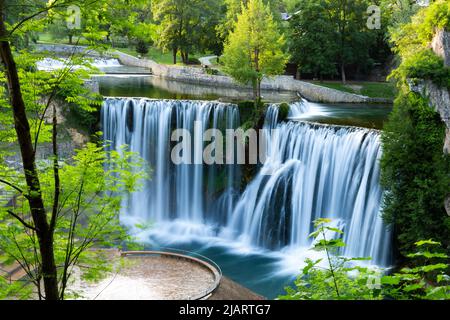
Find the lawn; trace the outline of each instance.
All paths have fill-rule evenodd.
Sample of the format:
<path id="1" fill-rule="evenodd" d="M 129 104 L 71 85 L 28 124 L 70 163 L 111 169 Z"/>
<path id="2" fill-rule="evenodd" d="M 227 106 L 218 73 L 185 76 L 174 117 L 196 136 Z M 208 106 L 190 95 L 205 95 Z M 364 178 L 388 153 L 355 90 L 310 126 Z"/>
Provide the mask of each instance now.
<path id="1" fill-rule="evenodd" d="M 173 64 L 173 57 L 171 52 L 165 52 L 158 48 L 153 46 L 149 47 L 149 53 L 141 57 L 150 59 L 156 61 L 157 63 L 170 65 Z M 40 33 L 39 36 L 38 43 L 49 43 L 68 44 L 68 38 L 55 38 L 49 33 Z M 138 57 L 140 54 L 136 52 L 135 47 L 131 47 L 121 48 L 114 48 L 117 50 L 133 56 Z M 86 44 L 86 41 L 82 38 L 78 41 L 79 38 L 74 37 L 74 41 L 81 45 Z M 190 59 L 194 59 L 203 56 L 202 54 L 190 54 Z M 177 65 L 182 65 L 180 55 L 178 55 L 177 60 Z"/>
<path id="2" fill-rule="evenodd" d="M 338 90 L 355 94 L 359 94 L 374 98 L 378 98 L 395 99 L 395 87 L 393 83 L 387 82 L 349 82 L 345 85 L 340 82 L 334 81 L 326 81 L 322 82 L 318 81 L 311 81 L 311 83 L 322 86 Z"/>
<path id="3" fill-rule="evenodd" d="M 149 49 L 149 53 L 143 56 L 141 55 L 141 57 L 150 59 L 156 61 L 157 63 L 164 64 L 169 64 L 167 65 L 173 64 L 173 57 L 171 52 L 164 52 L 160 49 L 155 47 L 150 47 Z M 120 51 L 127 54 L 137 57 L 141 54 L 138 53 L 137 53 L 134 47 L 130 47 L 126 48 L 116 48 L 116 50 Z M 181 64 L 181 58 L 178 54 L 177 60 L 177 64 Z M 196 55 L 191 55 L 192 58 L 196 58 L 198 56 Z"/>

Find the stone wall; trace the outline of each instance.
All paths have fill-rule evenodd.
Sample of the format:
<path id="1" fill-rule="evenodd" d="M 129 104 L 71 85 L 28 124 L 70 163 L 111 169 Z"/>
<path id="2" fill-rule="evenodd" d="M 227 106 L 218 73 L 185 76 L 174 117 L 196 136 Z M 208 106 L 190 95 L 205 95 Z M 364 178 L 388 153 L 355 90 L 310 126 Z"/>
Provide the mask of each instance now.
<path id="1" fill-rule="evenodd" d="M 196 67 L 174 66 L 161 65 L 151 60 L 137 58 L 121 52 L 116 52 L 113 54 L 124 65 L 147 68 L 151 70 L 152 74 L 168 79 L 197 84 L 230 88 L 236 89 L 244 87 L 248 87 L 235 82 L 231 77 L 220 75 L 213 75 L 207 74 L 203 68 Z M 299 93 L 308 100 L 315 102 L 336 103 L 391 103 L 390 99 L 384 99 L 370 98 L 365 96 L 348 93 L 321 86 L 319 86 L 306 82 L 296 80 L 291 76 L 278 76 L 268 79 L 264 79 L 261 84 L 261 90 L 288 91 L 294 91 Z"/>
<path id="2" fill-rule="evenodd" d="M 153 74 L 167 79 L 210 86 L 217 86 L 236 89 L 247 87 L 235 82 L 231 77 L 220 75 L 211 75 L 206 73 L 205 69 L 198 67 L 161 65 L 154 61 L 146 59 L 139 59 L 133 56 L 118 51 L 112 53 L 107 53 L 108 56 L 117 58 L 124 65 L 150 69 Z M 286 91 L 297 92 L 308 100 L 313 102 L 336 103 L 391 103 L 392 101 L 388 99 L 372 98 L 366 96 L 353 94 L 325 87 L 312 84 L 307 82 L 296 80 L 291 76 L 279 76 L 263 80 L 261 86 L 261 90 Z M 97 52 L 90 50 L 82 46 L 76 46 L 53 44 L 39 44 L 36 46 L 39 51 L 49 51 L 59 53 L 69 54 L 75 52 L 79 53 L 83 52 L 91 56 L 100 56 Z"/>

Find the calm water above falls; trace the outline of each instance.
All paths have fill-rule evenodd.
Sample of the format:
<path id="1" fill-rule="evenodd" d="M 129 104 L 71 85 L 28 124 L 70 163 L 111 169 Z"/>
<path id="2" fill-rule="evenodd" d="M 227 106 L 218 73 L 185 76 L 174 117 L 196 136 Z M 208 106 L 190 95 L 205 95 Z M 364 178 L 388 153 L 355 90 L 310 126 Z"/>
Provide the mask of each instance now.
<path id="1" fill-rule="evenodd" d="M 315 253 L 307 249 L 312 245 L 307 236 L 312 229 L 311 221 L 319 217 L 330 217 L 345 229 L 347 246 L 343 254 L 350 256 L 371 256 L 377 264 L 388 265 L 390 255 L 390 236 L 379 218 L 381 191 L 378 183 L 380 147 L 378 132 L 365 129 L 314 125 L 293 121 L 277 124 L 277 110 L 271 106 L 266 118 L 266 128 L 278 128 L 278 132 L 267 137 L 268 161 L 250 184 L 242 191 L 238 190 L 240 171 L 239 166 L 171 165 L 169 135 L 176 127 L 192 130 L 195 119 L 201 121 L 203 130 L 210 128 L 236 128 L 239 124 L 239 114 L 236 107 L 227 103 L 165 100 L 106 99 L 102 111 L 102 122 L 105 139 L 113 142 L 113 148 L 125 143 L 148 160 L 153 169 L 153 179 L 149 181 L 141 193 L 126 198 L 127 207 L 122 216 L 123 222 L 133 225 L 137 222 L 152 222 L 153 226 L 147 230 L 135 230 L 139 237 L 150 245 L 174 246 L 201 252 L 216 260 L 230 277 L 270 298 L 274 298 L 298 271 L 305 257 L 313 257 Z M 292 105 L 290 118 L 310 117 L 318 110 L 298 103 Z"/>
<path id="2" fill-rule="evenodd" d="M 128 75 L 107 75 L 96 78 L 100 86 L 100 91 L 104 96 L 119 97 L 144 97 L 158 99 L 170 99 L 219 100 L 230 102 L 240 100 L 251 99 L 252 95 L 251 90 L 240 90 L 193 84 L 170 80 L 163 79 L 158 77 L 141 75 Z M 392 109 L 391 105 L 345 104 L 321 104 L 309 103 L 309 112 L 301 119 L 325 123 L 357 126 L 371 128 L 381 129 L 389 114 Z M 275 103 L 280 102 L 293 102 L 298 100 L 298 96 L 292 92 L 285 92 L 267 91 L 262 93 L 264 100 Z"/>

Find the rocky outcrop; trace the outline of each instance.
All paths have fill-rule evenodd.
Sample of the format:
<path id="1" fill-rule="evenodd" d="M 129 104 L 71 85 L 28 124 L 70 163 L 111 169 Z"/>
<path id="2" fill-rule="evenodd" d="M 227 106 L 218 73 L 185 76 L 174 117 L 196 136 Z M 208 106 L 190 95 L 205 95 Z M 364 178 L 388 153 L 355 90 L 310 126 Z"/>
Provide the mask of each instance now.
<path id="1" fill-rule="evenodd" d="M 429 80 L 415 80 L 409 80 L 409 86 L 412 91 L 420 94 L 429 100 L 430 107 L 440 114 L 442 120 L 446 126 L 446 134 L 444 144 L 444 153 L 450 154 L 450 93 L 449 88 L 439 86 Z M 450 67 L 450 32 L 443 30 L 439 30 L 434 37 L 431 44 L 431 47 L 436 54 L 444 60 L 445 66 Z M 450 216 L 450 194 L 445 201 L 445 209 Z"/>
<path id="2" fill-rule="evenodd" d="M 429 98 L 430 102 L 439 113 L 446 126 L 446 134 L 444 146 L 444 152 L 450 155 L 450 95 L 449 88 L 445 88 L 439 87 L 432 83 L 427 83 L 425 86 L 425 95 Z M 434 37 L 431 45 L 434 52 L 444 60 L 444 64 L 446 67 L 450 67 L 450 32 L 443 30 L 439 30 Z M 445 201 L 445 208 L 449 216 L 450 214 L 450 194 Z"/>
<path id="3" fill-rule="evenodd" d="M 446 134 L 444 146 L 444 153 L 450 154 L 450 93 L 448 89 L 439 86 L 435 84 L 429 80 L 416 80 L 414 81 L 410 81 L 409 84 L 411 91 L 416 92 L 427 98 L 431 107 L 440 114 L 441 118 L 446 125 Z"/>
<path id="4" fill-rule="evenodd" d="M 434 52 L 439 56 L 444 59 L 444 62 L 447 67 L 450 67 L 450 32 L 443 30 L 438 30 L 432 41 L 431 46 Z"/>

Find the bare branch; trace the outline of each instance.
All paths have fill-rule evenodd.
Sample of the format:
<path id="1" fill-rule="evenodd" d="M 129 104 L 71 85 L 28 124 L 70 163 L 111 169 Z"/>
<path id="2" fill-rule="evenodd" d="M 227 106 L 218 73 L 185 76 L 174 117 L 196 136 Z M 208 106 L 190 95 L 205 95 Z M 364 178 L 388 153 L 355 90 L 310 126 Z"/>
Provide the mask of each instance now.
<path id="1" fill-rule="evenodd" d="M 19 216 L 12 211 L 11 210 L 7 210 L 8 213 L 20 222 L 22 223 L 22 225 L 29 229 L 36 231 L 38 231 L 39 230 L 35 227 L 31 225 L 24 220 Z"/>

